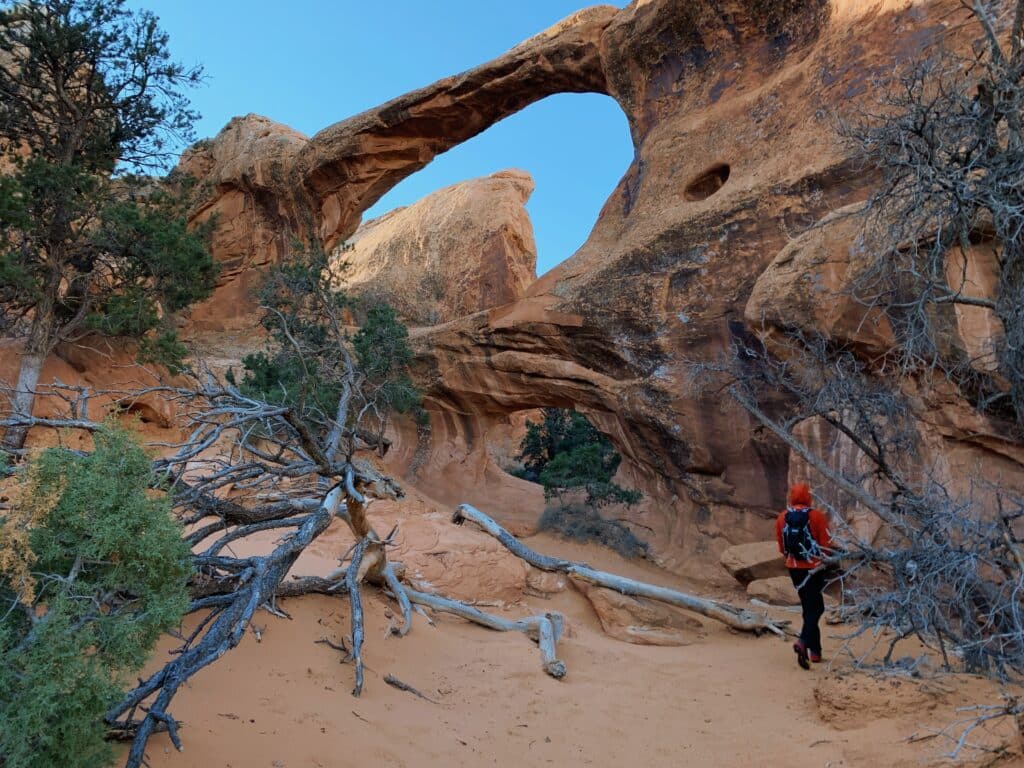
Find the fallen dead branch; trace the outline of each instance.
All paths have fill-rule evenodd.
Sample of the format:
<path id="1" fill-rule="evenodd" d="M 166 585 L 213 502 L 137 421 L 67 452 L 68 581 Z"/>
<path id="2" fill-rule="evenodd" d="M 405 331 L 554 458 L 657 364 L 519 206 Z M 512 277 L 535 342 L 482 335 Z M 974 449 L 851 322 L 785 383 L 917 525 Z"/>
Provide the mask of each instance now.
<path id="1" fill-rule="evenodd" d="M 608 588 L 625 595 L 647 598 L 682 608 L 721 622 L 733 628 L 758 634 L 767 631 L 785 638 L 784 628 L 789 622 L 771 620 L 766 615 L 720 602 L 698 597 L 682 592 L 637 581 L 606 572 L 593 569 L 583 564 L 544 555 L 530 549 L 486 514 L 468 504 L 462 504 L 457 507 L 452 519 L 458 525 L 469 519 L 496 539 L 511 552 L 531 565 L 542 570 L 563 573 L 599 586 Z"/>
<path id="2" fill-rule="evenodd" d="M 382 576 L 387 587 L 398 603 L 403 615 L 403 624 L 397 629 L 391 629 L 393 633 L 403 638 L 410 630 L 412 625 L 412 606 L 406 590 L 400 582 L 395 570 L 395 563 L 388 563 L 382 571 Z"/>
<path id="3" fill-rule="evenodd" d="M 237 561 L 243 569 L 238 575 L 239 587 L 215 601 L 207 597 L 196 601 L 216 616 L 199 642 L 190 646 L 194 636 L 188 640 L 178 656 L 131 691 L 105 715 L 105 719 L 111 730 L 134 734 L 126 765 L 130 768 L 137 768 L 144 764 L 144 750 L 149 737 L 160 724 L 164 725 L 176 749 L 182 750 L 177 721 L 167 713 L 167 708 L 180 687 L 201 669 L 214 662 L 240 642 L 256 609 L 274 597 L 276 589 L 303 550 L 329 525 L 341 500 L 343 489 L 337 484 L 325 497 L 320 509 L 302 519 L 300 527 L 267 556 L 247 558 Z M 134 715 L 139 708 L 143 708 L 144 717 L 136 722 Z M 144 708 L 143 703 L 155 693 L 155 699 Z"/>
<path id="4" fill-rule="evenodd" d="M 362 538 L 354 548 L 349 566 L 345 576 L 345 583 L 348 591 L 351 606 L 352 646 L 351 654 L 355 667 L 355 685 L 353 689 L 353 695 L 359 698 L 363 685 L 363 675 L 362 646 L 364 634 L 362 605 L 359 589 L 359 571 L 364 554 L 370 542 L 369 538 Z"/>
<path id="5" fill-rule="evenodd" d="M 560 613 L 552 612 L 516 620 L 510 620 L 482 612 L 478 609 L 461 602 L 406 588 L 407 596 L 414 603 L 442 612 L 450 613 L 472 622 L 496 631 L 518 631 L 526 634 L 537 642 L 541 652 L 543 669 L 548 674 L 558 680 L 566 675 L 566 665 L 556 657 L 556 645 L 562 633 L 564 622 Z"/>

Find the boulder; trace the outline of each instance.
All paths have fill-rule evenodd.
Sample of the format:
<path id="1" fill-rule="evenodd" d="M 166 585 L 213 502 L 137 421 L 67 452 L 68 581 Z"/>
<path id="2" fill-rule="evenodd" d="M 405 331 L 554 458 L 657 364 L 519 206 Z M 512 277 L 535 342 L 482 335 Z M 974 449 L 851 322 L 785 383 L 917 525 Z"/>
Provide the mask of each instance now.
<path id="1" fill-rule="evenodd" d="M 731 546 L 724 550 L 720 558 L 721 565 L 735 578 L 744 585 L 756 580 L 786 575 L 785 560 L 779 552 L 776 541 L 764 541 Z"/>
<path id="2" fill-rule="evenodd" d="M 526 587 L 529 592 L 545 597 L 564 591 L 568 586 L 568 578 L 565 573 L 544 571 L 531 566 L 526 577 Z"/>
<path id="3" fill-rule="evenodd" d="M 446 596 L 458 600 L 504 604 L 514 603 L 522 598 L 530 566 L 512 554 L 496 540 L 471 526 L 455 526 L 450 523 L 450 513 L 426 512 L 403 517 L 389 557 L 404 564 L 409 582 L 417 589 Z M 407 513 L 408 504 L 403 504 L 403 511 Z"/>
<path id="4" fill-rule="evenodd" d="M 642 598 L 636 598 L 620 594 L 613 590 L 580 581 L 573 581 L 580 591 L 591 603 L 606 634 L 621 641 L 642 645 L 675 646 L 689 645 L 703 637 L 703 625 L 699 620 L 684 612 L 667 605 Z"/>
<path id="5" fill-rule="evenodd" d="M 794 606 L 800 604 L 799 596 L 788 575 L 755 580 L 747 585 L 747 593 L 749 597 L 758 599 L 775 606 Z"/>

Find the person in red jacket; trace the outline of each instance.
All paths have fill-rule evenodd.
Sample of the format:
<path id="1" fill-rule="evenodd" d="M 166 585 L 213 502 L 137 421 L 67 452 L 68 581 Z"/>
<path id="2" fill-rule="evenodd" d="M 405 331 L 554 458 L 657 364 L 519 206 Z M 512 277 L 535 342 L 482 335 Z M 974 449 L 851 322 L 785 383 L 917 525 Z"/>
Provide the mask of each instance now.
<path id="1" fill-rule="evenodd" d="M 824 612 L 823 592 L 825 575 L 822 559 L 830 554 L 833 547 L 826 514 L 812 507 L 811 491 L 806 483 L 791 485 L 788 497 L 788 507 L 779 514 L 776 521 L 776 537 L 780 553 L 786 556 L 786 565 L 801 601 L 803 625 L 799 638 L 793 645 L 799 665 L 804 669 L 809 669 L 809 661 L 820 662 L 822 653 L 820 632 L 818 623 Z"/>

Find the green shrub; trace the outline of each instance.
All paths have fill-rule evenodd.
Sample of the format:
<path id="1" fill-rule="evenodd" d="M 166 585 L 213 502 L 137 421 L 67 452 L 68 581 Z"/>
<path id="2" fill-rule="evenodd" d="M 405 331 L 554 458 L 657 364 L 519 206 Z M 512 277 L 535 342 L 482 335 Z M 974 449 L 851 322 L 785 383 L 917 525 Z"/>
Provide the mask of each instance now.
<path id="1" fill-rule="evenodd" d="M 527 422 L 527 432 L 521 444 L 518 457 L 523 463 L 522 468 L 513 472 L 517 476 L 543 485 L 546 498 L 558 498 L 558 504 L 545 510 L 539 523 L 539 529 L 553 531 L 569 538 L 586 542 L 596 542 L 609 547 L 626 557 L 645 556 L 648 550 L 646 545 L 621 523 L 603 518 L 598 511 L 598 507 L 618 503 L 629 505 L 637 503 L 643 497 L 639 491 L 622 487 L 611 481 L 622 459 L 608 439 L 594 427 L 582 413 L 566 409 L 546 408 L 541 423 Z M 566 504 L 562 494 L 585 491 L 584 506 Z"/>
<path id="2" fill-rule="evenodd" d="M 527 433 L 521 444 L 518 457 L 523 463 L 523 469 L 515 474 L 521 478 L 543 484 L 547 498 L 574 490 L 586 490 L 586 504 L 595 507 L 611 503 L 635 504 L 642 496 L 639 491 L 620 487 L 611 481 L 622 459 L 607 438 L 595 428 L 582 413 L 566 409 L 548 408 L 543 410 L 543 419 L 540 423 L 526 422 Z"/>
<path id="3" fill-rule="evenodd" d="M 118 699 L 163 632 L 177 625 L 188 604 L 187 582 L 191 568 L 190 552 L 164 494 L 154 491 L 150 460 L 126 432 L 111 425 L 96 435 L 94 453 L 84 456 L 59 447 L 45 450 L 20 471 L 14 504 L 0 516 L 0 763 L 7 768 L 97 767 L 109 764 L 113 753 L 104 738 L 103 712 Z"/>
<path id="4" fill-rule="evenodd" d="M 633 534 L 631 530 L 618 521 L 605 519 L 594 507 L 561 504 L 546 509 L 539 520 L 538 530 L 555 532 L 567 538 L 586 543 L 595 542 L 611 549 L 626 558 L 646 557 L 649 550 L 648 545 Z"/>
<path id="5" fill-rule="evenodd" d="M 261 320 L 271 338 L 266 350 L 245 356 L 240 388 L 244 394 L 292 408 L 306 421 L 325 431 L 334 426 L 339 400 L 346 394 L 349 399 L 346 428 L 361 428 L 360 418 L 372 417 L 373 426 L 382 432 L 390 413 L 410 413 L 420 421 L 424 416 L 420 393 L 408 374 L 413 355 L 406 328 L 392 307 L 381 302 L 367 307 L 332 287 L 339 274 L 320 249 L 296 246 L 290 259 L 268 271 L 258 293 L 260 304 L 267 309 Z M 357 312 L 366 316 L 359 329 L 350 335 L 346 324 Z M 234 372 L 230 372 L 229 381 L 234 382 Z"/>

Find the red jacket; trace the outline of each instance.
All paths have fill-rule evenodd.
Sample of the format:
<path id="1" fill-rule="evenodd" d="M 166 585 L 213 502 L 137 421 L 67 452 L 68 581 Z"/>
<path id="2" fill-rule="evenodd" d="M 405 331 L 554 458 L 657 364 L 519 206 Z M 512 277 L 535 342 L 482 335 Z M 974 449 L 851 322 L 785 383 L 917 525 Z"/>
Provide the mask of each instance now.
<path id="1" fill-rule="evenodd" d="M 826 514 L 812 507 L 809 514 L 809 525 L 812 536 L 826 553 L 833 548 L 832 539 L 828 527 L 828 519 Z M 789 555 L 786 559 L 786 568 L 811 569 L 819 566 L 821 561 L 815 558 L 809 561 L 798 560 Z M 783 528 L 785 524 L 786 509 L 778 515 L 776 522 L 776 539 L 780 553 L 785 554 L 783 543 Z"/>

